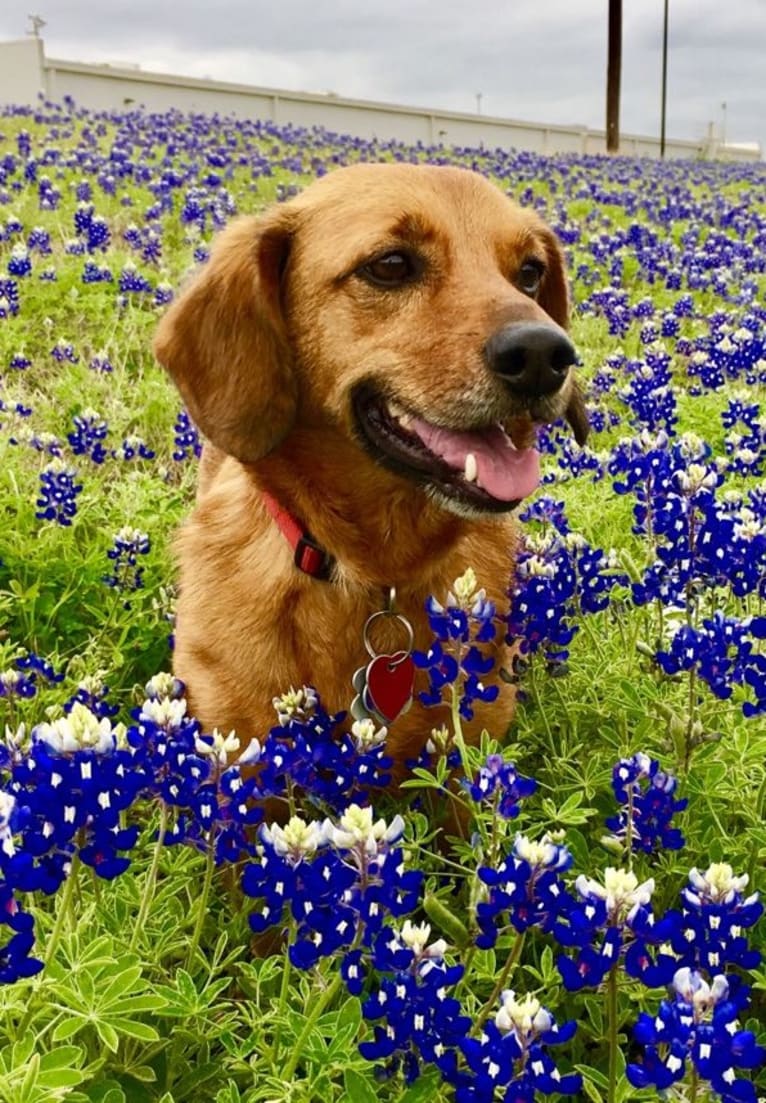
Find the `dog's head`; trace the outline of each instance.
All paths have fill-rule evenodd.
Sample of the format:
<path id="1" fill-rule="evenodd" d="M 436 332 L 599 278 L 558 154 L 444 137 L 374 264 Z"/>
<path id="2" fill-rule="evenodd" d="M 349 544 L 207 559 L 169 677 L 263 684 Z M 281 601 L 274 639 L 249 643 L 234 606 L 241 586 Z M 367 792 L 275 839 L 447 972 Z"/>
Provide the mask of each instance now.
<path id="1" fill-rule="evenodd" d="M 587 435 L 587 417 L 572 373 L 576 353 L 567 335 L 568 297 L 561 251 L 553 234 L 537 215 L 516 205 L 480 175 L 456 168 L 365 164 L 342 169 L 319 180 L 298 197 L 258 218 L 240 218 L 222 233 L 205 268 L 168 311 L 159 328 L 154 349 L 175 380 L 194 420 L 217 447 L 249 464 L 285 447 L 300 429 L 330 433 L 359 448 L 359 464 L 374 463 L 423 488 L 442 505 L 462 513 L 510 510 L 538 484 L 537 455 L 533 447 L 535 426 L 566 415 L 580 444 Z"/>

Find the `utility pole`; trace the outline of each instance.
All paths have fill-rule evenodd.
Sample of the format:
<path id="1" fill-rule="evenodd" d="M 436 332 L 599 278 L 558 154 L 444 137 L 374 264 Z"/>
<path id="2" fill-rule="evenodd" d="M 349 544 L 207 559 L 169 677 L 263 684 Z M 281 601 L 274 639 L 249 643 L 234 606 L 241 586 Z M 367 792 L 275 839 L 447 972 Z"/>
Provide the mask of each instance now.
<path id="1" fill-rule="evenodd" d="M 608 19 L 608 51 L 607 74 L 606 115 L 606 148 L 608 153 L 617 153 L 619 149 L 619 126 L 622 36 L 622 0 L 609 0 Z"/>
<path id="2" fill-rule="evenodd" d="M 663 42 L 662 51 L 662 74 L 661 97 L 661 122 L 660 145 L 660 157 L 664 160 L 666 144 L 666 117 L 667 95 L 667 71 L 668 49 L 669 2 L 669 0 L 664 0 Z"/>
<path id="3" fill-rule="evenodd" d="M 477 92 L 476 95 L 477 109 L 477 113 L 479 116 L 482 112 L 481 103 L 482 103 L 483 93 L 481 92 Z"/>

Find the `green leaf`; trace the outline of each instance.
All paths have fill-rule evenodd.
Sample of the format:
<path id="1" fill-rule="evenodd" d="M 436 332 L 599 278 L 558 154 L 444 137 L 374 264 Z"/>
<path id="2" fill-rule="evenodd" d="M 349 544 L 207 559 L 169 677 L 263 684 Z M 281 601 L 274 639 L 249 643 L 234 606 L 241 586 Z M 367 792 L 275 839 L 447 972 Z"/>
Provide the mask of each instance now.
<path id="1" fill-rule="evenodd" d="M 157 1076 L 156 1071 L 150 1066 L 146 1065 L 130 1066 L 130 1075 L 142 1083 L 152 1083 L 156 1082 Z"/>
<path id="2" fill-rule="evenodd" d="M 361 1074 L 349 1068 L 344 1071 L 344 1086 L 349 1103 L 378 1103 L 379 1096 L 377 1090 Z"/>
<path id="3" fill-rule="evenodd" d="M 456 914 L 454 910 L 450 908 L 438 897 L 432 894 L 427 894 L 424 900 L 423 907 L 429 919 L 435 924 L 439 931 L 447 935 L 452 943 L 459 947 L 465 947 L 471 939 L 468 929 Z"/>
<path id="4" fill-rule="evenodd" d="M 25 1103 L 32 1098 L 32 1093 L 37 1085 L 40 1063 L 40 1055 L 36 1053 L 31 1056 L 29 1062 L 19 1089 L 18 1098 L 19 1103 Z"/>
<path id="5" fill-rule="evenodd" d="M 109 1050 L 113 1052 L 117 1051 L 119 1043 L 119 1037 L 113 1026 L 104 1020 L 96 1019 L 93 1024 L 100 1039 Z"/>
<path id="6" fill-rule="evenodd" d="M 404 1092 L 398 1103 L 432 1103 L 439 1098 L 439 1087 L 441 1080 L 436 1070 L 428 1070 Z"/>
<path id="7" fill-rule="evenodd" d="M 84 1057 L 84 1051 L 78 1046 L 61 1046 L 42 1055 L 41 1060 L 41 1069 L 46 1071 L 57 1068 L 70 1068 L 74 1065 L 81 1064 Z"/>
<path id="8" fill-rule="evenodd" d="M 72 1037 L 87 1024 L 87 1020 L 83 1017 L 79 1016 L 61 1020 L 54 1029 L 51 1036 L 54 1043 L 65 1040 Z"/>
<path id="9" fill-rule="evenodd" d="M 88 1086 L 86 1094 L 88 1098 L 93 1103 L 126 1103 L 124 1092 L 119 1084 L 114 1079 L 105 1079 Z"/>
<path id="10" fill-rule="evenodd" d="M 118 1010 L 121 1017 L 132 1014 L 139 1011 L 161 1011 L 167 1006 L 167 1002 L 162 996 L 155 994 L 147 993 L 147 994 L 130 997 L 120 1002 Z"/>
<path id="11" fill-rule="evenodd" d="M 111 1005 L 118 1002 L 128 993 L 134 991 L 137 985 L 142 980 L 142 973 L 141 966 L 137 965 L 122 969 L 111 981 L 106 988 L 99 992 L 98 1003 L 100 1007 L 106 1009 Z"/>
<path id="12" fill-rule="evenodd" d="M 198 998 L 198 994 L 197 989 L 191 976 L 185 969 L 179 969 L 176 974 L 176 982 L 178 990 L 182 997 L 189 1003 L 195 1003 Z"/>
<path id="13" fill-rule="evenodd" d="M 118 1017 L 111 1017 L 110 1024 L 113 1029 L 121 1034 L 134 1038 L 141 1041 L 150 1042 L 159 1040 L 159 1033 L 155 1028 L 141 1021 Z"/>

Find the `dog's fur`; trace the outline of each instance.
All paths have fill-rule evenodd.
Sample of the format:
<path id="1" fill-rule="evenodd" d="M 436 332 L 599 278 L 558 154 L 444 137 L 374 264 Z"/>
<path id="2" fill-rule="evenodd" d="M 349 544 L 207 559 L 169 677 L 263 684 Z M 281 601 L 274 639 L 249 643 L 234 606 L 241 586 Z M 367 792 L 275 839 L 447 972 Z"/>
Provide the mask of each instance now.
<path id="1" fill-rule="evenodd" d="M 561 391 L 532 407 L 516 402 L 487 366 L 483 349 L 494 332 L 513 322 L 549 322 L 566 328 L 569 305 L 561 254 L 553 234 L 534 213 L 521 209 L 481 176 L 461 169 L 388 164 L 355 166 L 332 172 L 290 202 L 236 221 L 220 235 L 207 265 L 164 316 L 155 343 L 157 358 L 170 370 L 193 418 L 208 438 L 202 458 L 197 507 L 178 538 L 181 569 L 174 670 L 187 685 L 190 707 L 207 728 L 234 729 L 244 738 L 264 734 L 274 721 L 272 697 L 302 683 L 314 684 L 330 711 L 349 707 L 353 671 L 367 660 L 361 633 L 369 614 L 381 609 L 389 587 L 396 586 L 397 607 L 414 625 L 417 646 L 426 647 L 430 636 L 423 606 L 428 594 L 442 596 L 469 565 L 493 601 L 504 607 L 515 539 L 511 513 L 488 514 L 446 502 L 408 476 L 382 466 L 358 440 L 350 394 L 363 379 L 431 422 L 464 430 L 502 421 L 518 446 L 531 441 L 534 421 L 550 421 L 565 412 L 583 437 L 585 414 L 570 373 Z M 261 490 L 268 490 L 336 558 L 335 576 L 326 583 L 296 570 L 291 549 L 264 506 Z M 392 725 L 388 747 L 398 765 L 417 752 L 447 713 L 416 706 Z M 363 275 L 364 263 L 388 251 L 416 251 L 423 271 L 414 283 L 392 291 L 373 286 Z M 501 683 L 501 702 L 490 712 L 478 705 L 472 731 L 488 726 L 497 733 L 512 711 L 512 688 Z M 534 299 L 514 285 L 519 268 L 531 254 L 545 267 L 542 285 Z M 374 637 L 379 650 L 402 647 L 402 627 L 380 620 Z M 508 661 L 504 643 L 497 643 L 499 665 Z"/>

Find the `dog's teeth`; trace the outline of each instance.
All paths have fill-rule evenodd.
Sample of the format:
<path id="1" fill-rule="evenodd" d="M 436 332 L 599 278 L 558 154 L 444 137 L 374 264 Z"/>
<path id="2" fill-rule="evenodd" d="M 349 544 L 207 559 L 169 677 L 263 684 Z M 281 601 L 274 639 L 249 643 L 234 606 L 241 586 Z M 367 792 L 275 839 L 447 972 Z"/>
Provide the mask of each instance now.
<path id="1" fill-rule="evenodd" d="M 476 457 L 474 453 L 467 453 L 465 460 L 464 477 L 466 481 L 474 483 L 477 478 L 478 470 Z"/>
<path id="2" fill-rule="evenodd" d="M 387 410 L 389 415 L 398 420 L 400 420 L 405 413 L 404 409 L 396 402 L 391 401 L 387 403 Z"/>
<path id="3" fill-rule="evenodd" d="M 398 419 L 400 425 L 403 429 L 408 430 L 411 425 L 413 420 L 412 416 L 406 413 L 402 413 Z"/>

